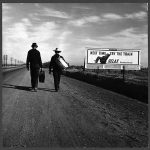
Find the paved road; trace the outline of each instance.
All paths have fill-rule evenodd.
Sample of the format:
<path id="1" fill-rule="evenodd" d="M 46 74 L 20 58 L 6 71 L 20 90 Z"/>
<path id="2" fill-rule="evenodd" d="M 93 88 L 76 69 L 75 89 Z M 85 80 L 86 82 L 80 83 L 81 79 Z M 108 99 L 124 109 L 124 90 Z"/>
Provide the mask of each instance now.
<path id="1" fill-rule="evenodd" d="M 54 91 L 52 75 L 48 75 L 46 70 L 46 79 L 45 83 L 40 83 L 39 86 L 38 92 L 30 92 L 30 73 L 24 69 L 19 71 L 13 72 L 4 76 L 3 82 L 2 95 L 3 99 L 2 100 L 3 107 L 2 111 L 3 119 L 2 117 L 3 133 L 3 145 L 11 147 L 146 147 L 148 139 L 147 135 L 148 123 L 148 108 L 146 104 L 143 104 L 135 100 L 118 94 L 92 85 L 73 79 L 62 76 L 60 91 L 58 93 Z"/>

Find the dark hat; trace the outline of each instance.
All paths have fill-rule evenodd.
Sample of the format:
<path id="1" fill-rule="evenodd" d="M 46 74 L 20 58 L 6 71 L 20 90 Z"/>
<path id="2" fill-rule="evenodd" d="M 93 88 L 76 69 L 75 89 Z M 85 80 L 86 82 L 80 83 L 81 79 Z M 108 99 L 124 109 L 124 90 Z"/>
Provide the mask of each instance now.
<path id="1" fill-rule="evenodd" d="M 61 51 L 57 49 L 59 48 L 54 49 L 56 50 L 52 50 L 58 53 L 62 52 Z"/>
<path id="2" fill-rule="evenodd" d="M 38 47 L 39 46 L 35 43 L 32 43 L 31 47 L 35 47 L 34 46 Z"/>

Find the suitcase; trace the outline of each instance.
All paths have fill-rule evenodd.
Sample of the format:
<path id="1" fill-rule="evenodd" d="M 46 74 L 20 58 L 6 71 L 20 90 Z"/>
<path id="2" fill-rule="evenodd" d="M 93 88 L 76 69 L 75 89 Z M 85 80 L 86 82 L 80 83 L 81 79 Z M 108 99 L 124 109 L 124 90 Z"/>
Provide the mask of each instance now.
<path id="1" fill-rule="evenodd" d="M 39 74 L 39 82 L 44 83 L 45 79 L 45 71 L 41 70 Z"/>
<path id="2" fill-rule="evenodd" d="M 56 58 L 56 62 L 60 69 L 63 70 L 67 68 L 68 67 L 69 67 L 67 63 L 60 57 L 57 59 Z"/>

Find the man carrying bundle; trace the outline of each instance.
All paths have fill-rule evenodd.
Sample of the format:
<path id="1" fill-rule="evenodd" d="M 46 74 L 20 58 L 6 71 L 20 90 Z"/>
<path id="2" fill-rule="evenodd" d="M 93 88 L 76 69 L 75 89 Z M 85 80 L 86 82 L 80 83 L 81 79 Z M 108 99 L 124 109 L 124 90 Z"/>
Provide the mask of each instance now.
<path id="1" fill-rule="evenodd" d="M 52 67 L 53 69 L 53 74 L 54 80 L 54 84 L 56 92 L 59 90 L 60 78 L 62 73 L 63 67 L 63 66 L 60 61 L 61 58 L 67 65 L 69 65 L 64 59 L 63 57 L 58 54 L 61 52 L 57 47 L 54 51 L 55 53 L 56 54 L 52 56 L 49 67 L 49 74 L 51 74 Z"/>

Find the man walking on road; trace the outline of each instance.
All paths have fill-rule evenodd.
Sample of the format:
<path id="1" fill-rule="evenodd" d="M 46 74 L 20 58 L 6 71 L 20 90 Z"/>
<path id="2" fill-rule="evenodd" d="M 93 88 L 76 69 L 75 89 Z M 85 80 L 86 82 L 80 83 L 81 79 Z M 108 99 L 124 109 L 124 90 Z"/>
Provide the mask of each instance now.
<path id="1" fill-rule="evenodd" d="M 28 51 L 26 65 L 28 71 L 29 69 L 29 63 L 30 65 L 30 69 L 31 81 L 32 91 L 37 91 L 38 85 L 38 80 L 40 67 L 42 70 L 42 64 L 40 52 L 36 49 L 38 46 L 36 43 L 34 43 L 31 45 L 32 49 Z"/>
<path id="2" fill-rule="evenodd" d="M 57 62 L 59 61 L 56 61 L 60 59 L 58 58 L 61 58 L 66 62 L 63 57 L 58 54 L 62 51 L 58 50 L 58 49 L 57 47 L 54 51 L 55 53 L 56 54 L 52 56 L 49 67 L 49 74 L 51 74 L 52 67 L 53 69 L 53 74 L 54 80 L 54 84 L 56 92 L 59 90 L 60 78 L 62 73 L 62 69 L 61 68 Z"/>

